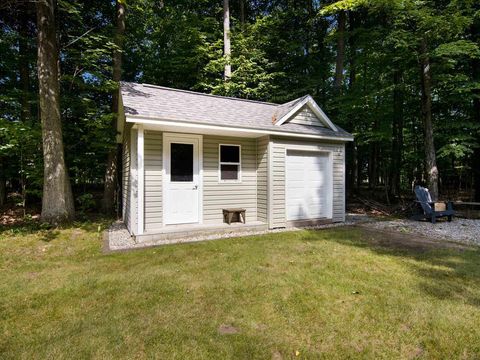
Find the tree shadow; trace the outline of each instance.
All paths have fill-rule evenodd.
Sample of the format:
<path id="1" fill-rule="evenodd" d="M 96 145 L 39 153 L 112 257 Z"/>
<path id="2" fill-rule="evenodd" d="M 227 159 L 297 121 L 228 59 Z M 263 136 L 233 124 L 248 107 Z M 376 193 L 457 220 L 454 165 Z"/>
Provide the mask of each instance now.
<path id="1" fill-rule="evenodd" d="M 52 241 L 58 237 L 60 233 L 60 231 L 58 230 L 51 230 L 44 232 L 42 237 L 41 240 L 48 243 Z"/>
<path id="2" fill-rule="evenodd" d="M 49 242 L 58 236 L 60 230 L 74 229 L 77 228 L 90 232 L 96 232 L 101 231 L 110 225 L 110 224 L 116 220 L 112 217 L 96 214 L 89 214 L 87 215 L 83 214 L 83 215 L 71 223 L 65 224 L 61 224 L 56 226 L 41 222 L 39 219 L 33 219 L 29 218 L 7 225 L 0 225 L 0 236 L 5 236 L 12 235 L 10 236 L 28 235 L 36 233 L 45 233 L 41 240 Z"/>
<path id="3" fill-rule="evenodd" d="M 386 255 L 415 261 L 405 261 L 405 265 L 420 278 L 417 288 L 427 296 L 440 300 L 449 300 L 456 299 L 476 307 L 480 307 L 480 292 L 475 289 L 480 289 L 480 248 L 461 244 L 434 240 L 418 236 L 413 236 L 400 233 L 355 226 L 335 230 L 342 232 L 340 236 L 323 237 L 319 239 L 315 234 L 315 230 L 309 230 L 302 239 L 306 241 L 331 241 L 345 245 L 366 249 L 381 255 Z"/>

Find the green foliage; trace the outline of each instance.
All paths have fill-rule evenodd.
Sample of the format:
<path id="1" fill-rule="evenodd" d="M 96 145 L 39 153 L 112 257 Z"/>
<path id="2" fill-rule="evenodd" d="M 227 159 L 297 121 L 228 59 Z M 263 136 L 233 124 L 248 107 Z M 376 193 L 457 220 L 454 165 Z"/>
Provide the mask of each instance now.
<path id="1" fill-rule="evenodd" d="M 76 198 L 77 208 L 80 212 L 84 212 L 86 211 L 95 209 L 96 203 L 93 194 L 89 193 L 84 193 Z"/>
<path id="2" fill-rule="evenodd" d="M 480 51 L 479 44 L 469 40 L 458 40 L 448 43 L 440 44 L 435 50 L 435 55 L 437 56 L 453 58 L 459 57 L 476 58 L 480 58 Z"/>
<path id="3" fill-rule="evenodd" d="M 216 94 L 250 99 L 263 100 L 270 100 L 278 89 L 278 83 L 280 78 L 286 75 L 282 72 L 275 71 L 275 63 L 269 61 L 263 48 L 266 40 L 262 35 L 264 21 L 260 20 L 246 30 L 235 35 L 232 39 L 232 51 L 234 55 L 229 61 L 233 70 L 232 75 L 229 81 L 224 81 L 223 76 L 224 67 L 227 60 L 223 56 L 222 50 L 223 42 L 217 41 L 208 46 L 206 52 L 209 56 L 209 61 L 204 67 L 201 81 L 196 87 L 205 91 Z"/>
<path id="4" fill-rule="evenodd" d="M 43 169 L 41 138 L 40 127 L 36 124 L 30 124 L 10 121 L 0 117 L 0 159 L 3 163 L 6 178 L 18 177 L 25 185 L 26 195 L 33 195 L 38 198 L 41 197 Z"/>
<path id="5" fill-rule="evenodd" d="M 126 7 L 126 30 L 124 38 L 122 79 L 251 99 L 282 103 L 310 93 L 334 121 L 356 136 L 356 153 L 349 152 L 347 163 L 348 177 L 354 160 L 358 163 L 359 183 L 375 178 L 385 183 L 394 155 L 392 145 L 395 136 L 392 124 L 398 110 L 394 108 L 394 94 L 402 93 L 403 147 L 400 173 L 403 189 L 409 189 L 412 182 L 422 176 L 423 151 L 418 54 L 420 40 L 426 40 L 431 64 L 434 132 L 440 171 L 467 180 L 464 171 L 471 171 L 475 148 L 479 148 L 480 120 L 476 118 L 472 104 L 480 92 L 480 77 L 474 74 L 473 66 L 480 58 L 479 32 L 480 5 L 475 1 L 440 0 L 352 0 L 317 2 L 313 1 L 245 1 L 245 23 L 241 25 L 239 2 L 231 1 L 232 76 L 227 82 L 222 78 L 226 59 L 223 55 L 222 4 L 217 0 L 180 0 L 174 1 L 120 0 Z M 102 186 L 107 153 L 115 144 L 115 131 L 112 125 L 116 115 L 111 108 L 111 94 L 119 86 L 112 81 L 112 54 L 116 48 L 114 44 L 115 2 L 88 0 L 59 0 L 57 13 L 61 83 L 61 110 L 66 159 L 74 189 L 78 193 L 91 193 Z M 0 16 L 0 179 L 7 178 L 12 190 L 20 191 L 22 182 L 27 193 L 39 197 L 42 189 L 42 151 L 37 99 L 36 46 L 36 20 L 34 3 L 12 2 Z M 346 11 L 344 73 L 340 91 L 336 93 L 333 87 L 338 46 L 338 11 Z M 22 61 L 26 62 L 27 86 L 22 81 Z M 82 205 L 90 200 L 80 197 Z M 393 74 L 400 74 L 396 84 Z"/>

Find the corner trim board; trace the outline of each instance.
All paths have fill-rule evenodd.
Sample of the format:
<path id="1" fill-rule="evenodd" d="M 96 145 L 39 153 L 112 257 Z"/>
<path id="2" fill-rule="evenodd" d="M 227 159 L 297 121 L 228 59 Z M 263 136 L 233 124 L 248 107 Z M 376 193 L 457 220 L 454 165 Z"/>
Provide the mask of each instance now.
<path id="1" fill-rule="evenodd" d="M 273 140 L 269 139 L 267 150 L 267 164 L 268 168 L 267 175 L 267 222 L 270 229 L 272 229 L 274 224 L 273 223 L 273 144 Z"/>
<path id="2" fill-rule="evenodd" d="M 138 217 L 137 221 L 138 227 L 137 234 L 139 235 L 143 234 L 144 230 L 144 192 L 145 194 L 144 181 L 144 129 L 142 125 L 138 126 L 137 139 L 137 166 L 138 170 L 137 174 L 138 178 Z"/>

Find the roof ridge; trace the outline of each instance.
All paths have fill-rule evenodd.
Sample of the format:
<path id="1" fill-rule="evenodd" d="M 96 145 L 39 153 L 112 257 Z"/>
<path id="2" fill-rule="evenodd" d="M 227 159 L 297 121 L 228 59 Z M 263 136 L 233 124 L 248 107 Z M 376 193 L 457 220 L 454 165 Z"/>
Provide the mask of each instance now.
<path id="1" fill-rule="evenodd" d="M 173 91 L 187 93 L 198 95 L 213 97 L 233 100 L 246 102 L 257 103 L 261 104 L 274 106 L 277 107 L 281 105 L 276 103 L 261 101 L 246 99 L 239 98 L 228 96 L 226 96 L 211 94 L 204 93 L 190 90 L 179 89 L 161 86 L 157 85 L 141 83 L 141 84 L 131 82 L 134 84 L 138 84 L 145 87 L 155 88 L 162 89 L 170 91 Z M 130 82 L 125 82 L 128 83 Z"/>
<path id="2" fill-rule="evenodd" d="M 310 97 L 310 95 L 305 95 L 298 98 L 296 98 L 288 102 L 280 104 L 280 106 L 290 106 L 299 102 L 302 101 L 308 97 Z"/>

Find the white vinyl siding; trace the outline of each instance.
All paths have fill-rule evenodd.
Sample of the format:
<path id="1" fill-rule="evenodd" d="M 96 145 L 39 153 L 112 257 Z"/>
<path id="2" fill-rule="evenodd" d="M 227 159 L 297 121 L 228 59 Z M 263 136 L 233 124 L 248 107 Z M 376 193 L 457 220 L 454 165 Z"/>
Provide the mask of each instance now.
<path id="1" fill-rule="evenodd" d="M 128 230 L 131 231 L 131 221 L 130 217 L 131 213 L 131 204 L 130 200 L 132 183 L 131 182 L 131 173 L 130 169 L 131 163 L 130 164 L 131 154 L 131 145 L 130 132 L 131 126 L 129 123 L 125 128 L 123 133 L 122 146 L 122 218 Z"/>
<path id="2" fill-rule="evenodd" d="M 137 232 L 138 205 L 137 173 L 137 129 L 131 129 L 130 132 L 130 177 L 129 181 L 130 185 L 129 196 L 129 208 L 129 216 L 130 232 L 136 234 Z"/>
<path id="3" fill-rule="evenodd" d="M 162 199 L 162 168 L 163 164 L 162 145 L 162 133 L 153 131 L 145 131 L 144 144 L 144 163 L 145 175 L 144 179 L 145 185 L 145 218 L 144 222 L 146 231 L 151 231 L 162 227 L 163 212 Z"/>
<path id="4" fill-rule="evenodd" d="M 333 207 L 332 222 L 342 222 L 345 218 L 345 184 L 344 143 L 330 143 L 324 142 L 288 139 L 275 137 L 273 138 L 272 161 L 272 170 L 273 184 L 271 204 L 271 211 L 272 217 L 270 227 L 286 227 L 286 192 L 285 172 L 286 156 L 286 149 L 292 146 L 300 150 L 302 146 L 315 149 L 315 151 L 328 152 L 332 152 L 333 182 L 333 193 L 332 197 Z"/>
<path id="5" fill-rule="evenodd" d="M 332 221 L 337 222 L 344 221 L 345 213 L 345 184 L 344 143 L 328 142 L 280 137 L 263 137 L 257 139 L 203 135 L 203 201 L 203 223 L 208 224 L 223 223 L 222 208 L 245 208 L 247 221 L 259 221 L 268 222 L 271 228 L 286 226 L 286 156 L 287 148 L 313 147 L 318 151 L 327 152 L 331 154 L 333 172 Z M 162 154 L 162 132 L 146 130 L 145 135 L 144 172 L 145 182 L 145 231 L 152 232 L 163 227 L 162 184 L 163 159 Z M 137 217 L 136 161 L 137 155 L 136 147 L 137 130 L 127 128 L 124 135 L 123 150 L 123 219 L 131 232 L 136 233 Z M 242 182 L 219 182 L 219 148 L 220 144 L 241 145 L 241 162 Z M 270 192 L 271 198 L 267 198 Z"/>
<path id="6" fill-rule="evenodd" d="M 309 125 L 325 127 L 325 126 L 318 118 L 315 114 L 309 107 L 308 105 L 304 105 L 294 116 L 291 120 L 287 121 L 290 123 L 305 125 Z"/>
<path id="7" fill-rule="evenodd" d="M 268 214 L 267 210 L 268 202 L 267 195 L 268 197 L 268 150 L 269 136 L 257 139 L 257 220 L 261 221 L 266 223 L 268 219 Z"/>
<path id="8" fill-rule="evenodd" d="M 246 208 L 246 222 L 257 220 L 257 190 L 256 167 L 256 139 L 204 135 L 203 140 L 203 221 L 205 224 L 222 223 L 223 221 L 222 208 Z M 241 166 L 242 182 L 219 182 L 219 144 L 241 145 Z"/>

